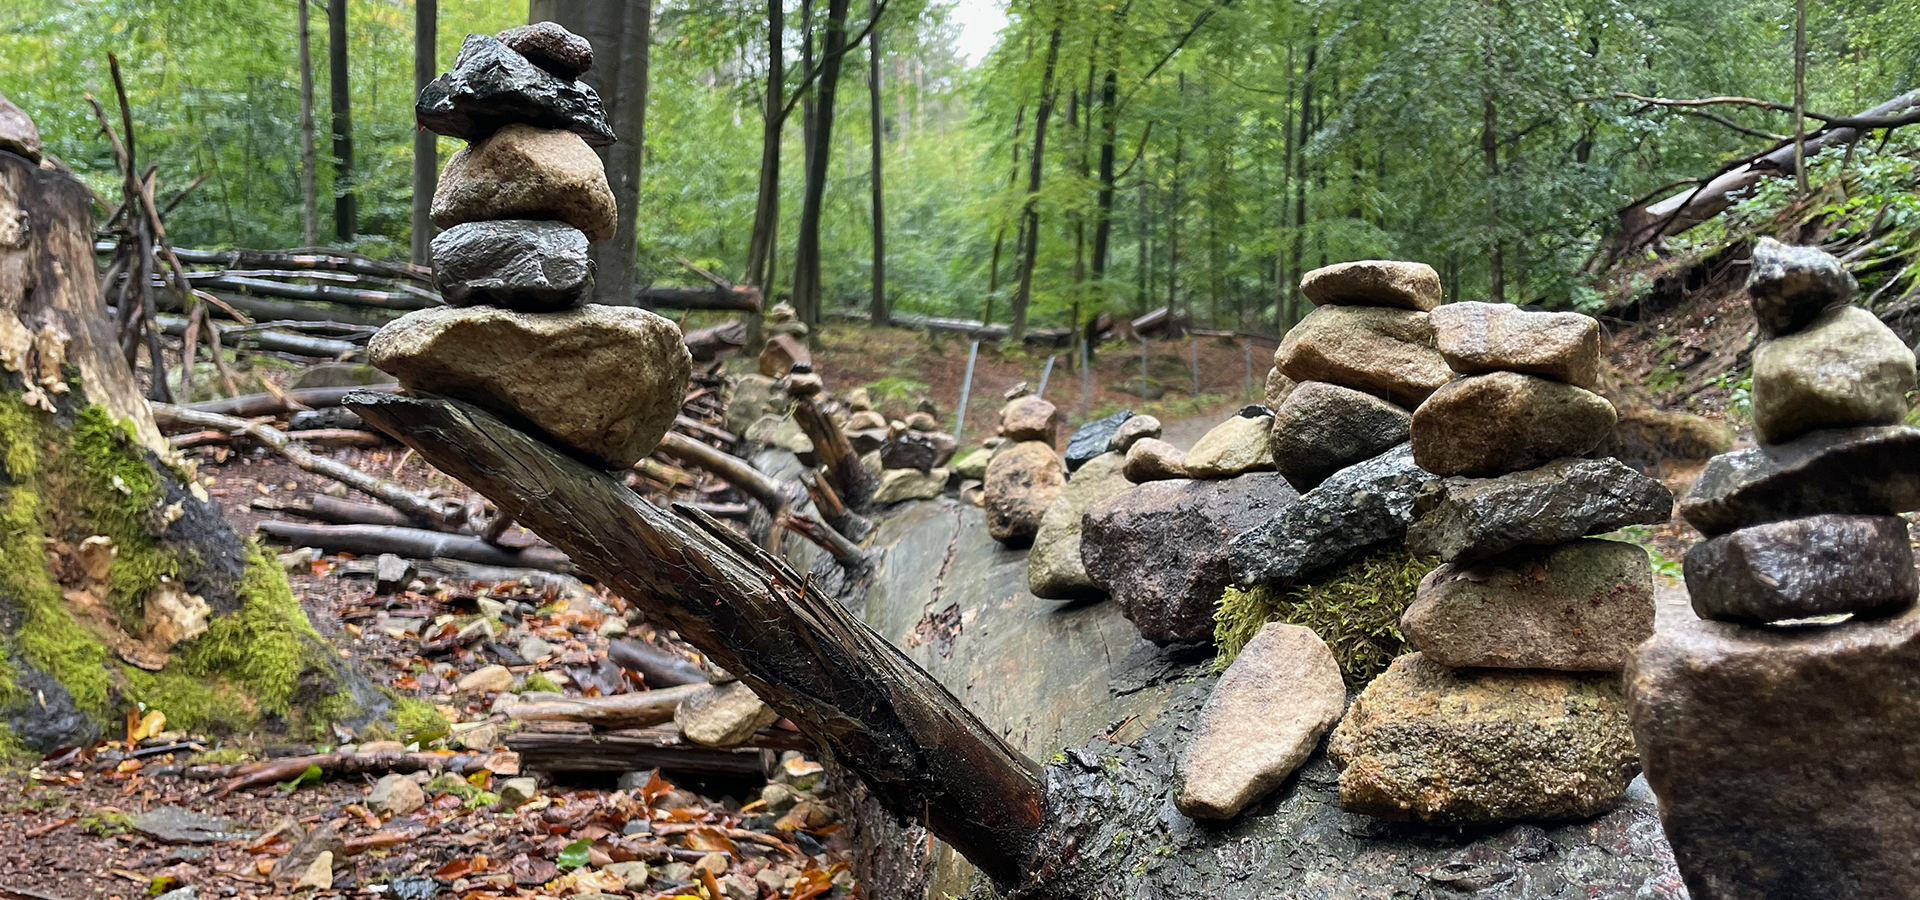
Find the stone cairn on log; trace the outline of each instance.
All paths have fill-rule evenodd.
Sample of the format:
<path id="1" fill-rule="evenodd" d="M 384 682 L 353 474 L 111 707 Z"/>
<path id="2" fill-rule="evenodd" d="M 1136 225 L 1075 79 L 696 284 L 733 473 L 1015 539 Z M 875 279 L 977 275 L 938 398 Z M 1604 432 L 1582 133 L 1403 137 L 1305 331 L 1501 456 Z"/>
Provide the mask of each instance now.
<path id="1" fill-rule="evenodd" d="M 1028 392 L 1022 384 L 1009 391 L 1008 401 L 999 412 L 998 435 L 1004 442 L 994 448 L 984 474 L 984 498 L 990 537 L 1010 547 L 1029 547 L 1038 533 L 1041 517 L 1063 491 L 1067 482 L 1066 463 L 1055 448 L 1058 436 L 1059 416 L 1055 405 Z"/>
<path id="2" fill-rule="evenodd" d="M 1438 350 L 1455 376 L 1419 404 L 1410 422 L 1412 461 L 1437 478 L 1421 488 L 1407 540 L 1410 550 L 1444 562 L 1424 579 L 1400 624 L 1416 652 L 1400 657 L 1359 695 L 1330 740 L 1329 753 L 1339 766 L 1342 807 L 1381 818 L 1447 824 L 1585 818 L 1616 806 L 1639 767 L 1618 676 L 1634 647 L 1653 633 L 1655 613 L 1650 559 L 1640 546 L 1585 537 L 1635 524 L 1665 522 L 1673 501 L 1665 486 L 1611 459 L 1577 459 L 1608 437 L 1616 417 L 1610 402 L 1593 392 L 1599 373 L 1598 322 L 1579 314 L 1530 312 L 1499 303 L 1456 303 L 1432 309 L 1430 316 Z"/>
<path id="3" fill-rule="evenodd" d="M 1813 247 L 1791 247 L 1763 238 L 1753 255 L 1747 287 L 1762 339 L 1753 352 L 1753 413 L 1759 446 L 1714 457 L 1679 510 L 1706 538 L 1684 557 L 1684 575 L 1699 621 L 1661 633 L 1641 647 L 1626 676 L 1634 733 L 1679 869 L 1694 900 L 1818 897 L 1839 900 L 1913 896 L 1920 872 L 1914 838 L 1920 824 L 1920 614 L 1914 603 L 1920 594 L 1908 526 L 1898 513 L 1920 509 L 1920 430 L 1904 424 L 1915 379 L 1915 354 L 1871 312 L 1851 304 L 1857 287 L 1841 261 Z"/>
<path id="4" fill-rule="evenodd" d="M 587 245 L 615 234 L 616 204 L 594 146 L 615 141 L 598 96 L 576 78 L 593 64 L 589 42 L 549 22 L 467 37 L 453 68 L 421 90 L 415 109 L 421 127 L 470 142 L 449 159 L 432 201 L 431 219 L 446 230 L 431 241 L 438 286 L 450 306 L 413 312 L 387 325 L 369 344 L 370 360 L 410 390 L 440 394 L 488 408 L 605 468 L 624 470 L 654 450 L 682 405 L 691 369 L 690 355 L 675 323 L 642 309 L 587 304 L 594 278 Z"/>

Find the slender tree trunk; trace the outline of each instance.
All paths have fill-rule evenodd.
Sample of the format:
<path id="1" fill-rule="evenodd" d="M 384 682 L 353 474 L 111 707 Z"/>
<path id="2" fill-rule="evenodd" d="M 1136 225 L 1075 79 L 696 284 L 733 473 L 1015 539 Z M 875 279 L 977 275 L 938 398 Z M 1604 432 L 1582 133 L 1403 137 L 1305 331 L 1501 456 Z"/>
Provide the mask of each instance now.
<path id="1" fill-rule="evenodd" d="M 768 263 L 778 235 L 780 145 L 784 122 L 782 111 L 785 102 L 784 73 L 784 0 L 767 0 L 768 31 L 767 70 L 763 123 L 762 149 L 755 217 L 745 268 L 746 283 L 770 289 L 773 271 Z"/>
<path id="2" fill-rule="evenodd" d="M 996 230 L 990 260 L 989 281 L 982 325 L 991 324 L 993 304 L 999 288 L 999 266 L 1002 255 L 1006 225 L 1003 221 Z M 1012 140 L 1012 160 L 1009 171 L 1008 185 L 1009 191 L 1018 184 L 1020 140 L 1024 130 L 1024 120 L 1025 104 L 1017 107 Z"/>
<path id="3" fill-rule="evenodd" d="M 1500 235 L 1501 222 L 1498 179 L 1499 175 L 1497 129 L 1497 106 L 1490 93 L 1483 100 L 1483 126 L 1481 141 L 1485 159 L 1488 195 L 1487 210 L 1487 223 L 1490 242 L 1489 254 L 1490 300 L 1496 303 L 1505 302 L 1504 243 Z"/>
<path id="4" fill-rule="evenodd" d="M 357 208 L 354 190 L 350 84 L 348 69 L 348 0 L 329 0 L 329 37 L 330 83 L 333 149 L 335 160 L 335 237 L 342 242 L 352 242 L 357 236 Z"/>
<path id="5" fill-rule="evenodd" d="M 1805 111 L 1806 99 L 1805 80 L 1807 49 L 1806 34 L 1806 0 L 1795 0 L 1793 125 L 1794 129 L 1794 161 L 1797 194 L 1803 198 L 1808 192 L 1808 178 L 1805 168 Z"/>
<path id="6" fill-rule="evenodd" d="M 872 261 L 870 319 L 875 326 L 890 324 L 886 299 L 885 258 L 885 223 L 884 219 L 882 165 L 884 132 L 881 105 L 881 77 L 882 51 L 877 23 L 870 34 L 869 96 L 871 173 Z M 879 13 L 878 0 L 870 0 L 870 16 L 876 17 Z"/>
<path id="7" fill-rule="evenodd" d="M 802 104 L 803 173 L 811 171 L 814 152 L 816 105 L 816 94 L 809 92 L 803 96 Z M 803 76 L 814 71 L 815 56 L 814 51 L 815 32 L 813 6 L 814 0 L 801 0 L 802 64 L 801 72 Z"/>
<path id="8" fill-rule="evenodd" d="M 597 149 L 616 200 L 617 213 L 615 238 L 590 246 L 590 257 L 595 265 L 595 302 L 611 305 L 632 305 L 635 301 L 638 210 L 649 78 L 651 0 L 530 0 L 530 22 L 554 21 L 590 41 L 595 50 L 595 65 L 581 78 L 600 95 L 617 142 Z"/>
<path id="9" fill-rule="evenodd" d="M 848 0 L 829 0 L 827 33 L 822 52 L 819 81 L 813 93 L 816 98 L 813 151 L 808 161 L 796 251 L 794 285 L 794 301 L 802 320 L 816 327 L 821 320 L 822 294 L 819 232 L 827 175 L 837 82 L 845 47 Z"/>
<path id="10" fill-rule="evenodd" d="M 1167 217 L 1168 266 L 1166 288 L 1166 302 L 1170 315 L 1177 314 L 1179 310 L 1177 304 L 1179 281 L 1180 245 L 1180 231 L 1182 207 L 1182 167 L 1184 152 L 1184 134 L 1182 128 L 1176 128 L 1176 138 L 1171 175 L 1170 206 Z"/>
<path id="11" fill-rule="evenodd" d="M 303 206 L 303 247 L 313 247 L 318 245 L 318 220 L 316 186 L 316 160 L 314 114 L 314 93 L 309 0 L 295 0 L 298 10 L 298 50 L 301 85 L 300 135 L 301 139 L 301 187 Z"/>
<path id="12" fill-rule="evenodd" d="M 411 234 L 411 259 L 416 264 L 430 264 L 430 243 L 435 230 L 430 218 L 431 199 L 436 187 L 438 168 L 436 136 L 432 132 L 416 126 L 414 130 L 413 191 Z M 437 76 L 437 0 L 415 0 L 415 52 L 414 69 L 416 94 Z"/>
<path id="13" fill-rule="evenodd" d="M 1317 30 L 1310 30 L 1300 96 L 1300 104 L 1297 133 L 1293 146 L 1294 172 L 1293 271 L 1297 277 L 1307 271 L 1305 243 L 1307 219 L 1307 141 L 1311 133 L 1312 111 L 1318 50 Z M 1301 307 L 1297 283 L 1290 281 L 1289 288 L 1293 309 L 1297 312 Z"/>
<path id="14" fill-rule="evenodd" d="M 1018 285 L 1010 306 L 1011 317 L 1009 339 L 1016 347 L 1024 341 L 1032 281 L 1036 262 L 1038 239 L 1038 193 L 1041 188 L 1046 134 L 1054 99 L 1053 82 L 1061 36 L 1061 24 L 1057 18 L 1049 38 L 1049 45 L 1045 59 L 1036 116 L 1034 145 L 1029 160 L 1028 190 L 1023 209 L 1023 244 Z"/>
<path id="15" fill-rule="evenodd" d="M 1143 181 L 1138 188 L 1138 212 L 1136 228 L 1138 243 L 1136 258 L 1136 271 L 1135 316 L 1143 314 L 1147 307 L 1150 282 L 1150 253 L 1149 242 L 1151 226 L 1148 211 L 1148 199 L 1147 186 Z"/>
<path id="16" fill-rule="evenodd" d="M 1105 280 L 1109 264 L 1114 194 L 1116 126 L 1117 74 L 1113 68 L 1108 68 L 1103 76 L 1100 96 L 1101 116 L 1101 144 L 1099 153 L 1095 227 L 1091 264 L 1093 281 L 1098 285 Z"/>

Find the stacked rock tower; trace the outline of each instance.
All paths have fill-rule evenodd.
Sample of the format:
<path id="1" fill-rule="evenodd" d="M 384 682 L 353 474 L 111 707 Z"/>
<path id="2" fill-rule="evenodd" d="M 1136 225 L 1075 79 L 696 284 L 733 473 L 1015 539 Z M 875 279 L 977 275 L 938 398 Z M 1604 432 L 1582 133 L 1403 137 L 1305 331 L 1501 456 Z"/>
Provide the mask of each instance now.
<path id="1" fill-rule="evenodd" d="M 1592 816 L 1617 804 L 1638 767 L 1618 675 L 1636 646 L 1655 631 L 1652 572 L 1646 551 L 1632 544 L 1585 538 L 1632 524 L 1664 522 L 1672 510 L 1668 489 L 1612 459 L 1580 459 L 1609 436 L 1616 417 L 1612 404 L 1594 392 L 1599 372 L 1598 322 L 1579 314 L 1531 312 L 1505 304 L 1475 302 L 1436 307 L 1430 314 L 1438 350 L 1456 377 L 1434 391 L 1411 416 L 1411 452 L 1417 466 L 1437 477 L 1419 494 L 1407 540 L 1412 551 L 1444 562 L 1423 580 L 1400 625 L 1417 652 L 1401 657 L 1360 695 L 1332 739 L 1330 752 L 1341 767 L 1342 806 L 1383 818 L 1457 824 Z"/>
<path id="2" fill-rule="evenodd" d="M 1422 263 L 1365 259 L 1310 271 L 1301 281 L 1302 292 L 1317 308 L 1290 330 L 1275 354 L 1276 375 L 1269 377 L 1268 399 L 1274 410 L 1271 449 L 1276 469 L 1301 491 L 1309 490 L 1337 471 L 1383 453 L 1407 440 L 1413 410 L 1446 383 L 1451 373 L 1434 347 L 1434 332 L 1428 314 L 1442 303 L 1442 287 L 1437 271 Z"/>
<path id="3" fill-rule="evenodd" d="M 1747 288 L 1762 340 L 1753 352 L 1753 412 L 1758 445 L 1711 459 L 1679 511 L 1707 539 L 1687 552 L 1683 567 L 1694 610 L 1705 620 L 1662 633 L 1641 648 L 1627 676 L 1634 730 L 1677 862 L 1694 900 L 1818 897 L 1845 900 L 1912 895 L 1920 867 L 1912 840 L 1920 821 L 1920 612 L 1914 609 L 1920 590 L 1907 523 L 1897 514 L 1920 509 L 1920 430 L 1904 424 L 1915 379 L 1915 354 L 1871 312 L 1851 304 L 1857 286 L 1840 261 L 1814 247 L 1790 247 L 1764 238 L 1754 252 Z"/>
<path id="4" fill-rule="evenodd" d="M 594 284 L 588 242 L 609 239 L 615 232 L 616 204 L 594 146 L 615 141 L 597 94 L 577 78 L 592 66 L 593 52 L 587 41 L 548 21 L 466 39 L 453 69 L 423 88 L 415 109 L 421 127 L 470 142 L 447 163 L 432 201 L 431 219 L 445 230 L 432 241 L 436 283 L 449 306 L 417 311 L 388 324 L 369 344 L 371 361 L 411 390 L 438 393 L 487 407 L 606 468 L 627 468 L 655 448 L 681 406 L 692 360 L 674 323 L 638 308 L 587 305 Z"/>

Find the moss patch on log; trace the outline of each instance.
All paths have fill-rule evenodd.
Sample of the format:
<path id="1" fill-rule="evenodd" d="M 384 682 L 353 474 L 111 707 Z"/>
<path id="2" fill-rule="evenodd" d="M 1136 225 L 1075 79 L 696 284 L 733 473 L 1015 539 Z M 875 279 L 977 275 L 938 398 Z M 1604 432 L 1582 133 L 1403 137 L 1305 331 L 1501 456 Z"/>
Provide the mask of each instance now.
<path id="1" fill-rule="evenodd" d="M 175 727 L 201 731 L 240 731 L 262 726 L 321 734 L 330 720 L 355 713 L 357 706 L 341 688 L 330 650 L 310 624 L 273 556 L 230 532 L 214 505 L 191 494 L 185 484 L 134 440 L 130 429 L 75 393 L 62 397 L 62 411 L 50 414 L 26 405 L 15 388 L 0 383 L 0 452 L 5 455 L 0 493 L 0 620 L 12 627 L 0 630 L 0 756 L 21 751 L 17 726 L 29 699 L 20 684 L 25 671 L 44 673 L 70 696 L 72 706 L 98 726 L 109 726 L 130 705 L 161 709 Z M 206 599 L 213 611 L 206 633 L 173 647 L 158 672 L 124 663 L 105 636 L 117 628 L 131 638 L 145 631 L 144 600 L 162 580 L 177 580 Z M 104 590 L 104 615 L 71 601 L 49 566 L 59 545 L 76 546 L 93 535 L 109 538 L 115 551 Z"/>
<path id="2" fill-rule="evenodd" d="M 1263 585 L 1247 590 L 1228 587 L 1216 611 L 1217 668 L 1224 669 L 1267 622 L 1281 622 L 1310 628 L 1330 646 L 1349 688 L 1360 688 L 1384 671 L 1394 658 L 1409 650 L 1398 620 L 1412 600 L 1420 580 L 1439 564 L 1437 559 L 1417 556 L 1397 545 L 1365 555 L 1315 582 L 1281 587 Z"/>

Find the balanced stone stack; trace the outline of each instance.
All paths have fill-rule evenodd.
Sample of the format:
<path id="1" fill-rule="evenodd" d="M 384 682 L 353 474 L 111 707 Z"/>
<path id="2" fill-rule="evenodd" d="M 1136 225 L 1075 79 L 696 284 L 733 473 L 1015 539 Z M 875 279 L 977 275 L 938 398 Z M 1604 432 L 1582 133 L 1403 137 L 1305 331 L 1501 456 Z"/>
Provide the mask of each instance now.
<path id="1" fill-rule="evenodd" d="M 1066 485 L 1041 516 L 1028 559 L 1028 590 L 1037 597 L 1061 600 L 1097 598 L 1105 594 L 1093 581 L 1082 559 L 1083 515 L 1088 508 L 1133 486 L 1125 477 L 1126 451 L 1142 437 L 1160 434 L 1159 420 L 1151 416 L 1137 416 L 1130 410 L 1084 424 L 1070 437 L 1063 457 L 1068 472 Z"/>
<path id="2" fill-rule="evenodd" d="M 1269 378 L 1268 398 L 1273 407 L 1271 450 L 1274 466 L 1300 491 L 1310 490 L 1338 470 L 1375 457 L 1408 440 L 1412 410 L 1449 380 L 1450 371 L 1435 347 L 1429 313 L 1443 302 L 1439 275 L 1428 265 L 1412 262 L 1365 260 L 1338 264 L 1311 271 L 1302 279 L 1301 290 L 1317 307 L 1290 330 L 1275 353 L 1275 374 Z"/>
<path id="3" fill-rule="evenodd" d="M 1439 477 L 1418 498 L 1408 547 L 1445 563 L 1424 578 L 1400 625 L 1417 652 L 1400 658 L 1360 695 L 1332 739 L 1344 808 L 1385 818 L 1454 824 L 1592 816 L 1617 804 L 1638 767 L 1618 677 L 1635 647 L 1655 630 L 1652 573 L 1647 553 L 1636 545 L 1584 537 L 1628 525 L 1666 521 L 1673 501 L 1665 486 L 1614 461 L 1577 459 L 1608 437 L 1615 418 L 1611 404 L 1593 392 L 1599 369 L 1598 323 L 1580 314 L 1528 312 L 1506 304 L 1456 303 L 1431 311 L 1438 349 L 1457 376 L 1434 392 L 1411 416 L 1411 454 L 1418 467 Z"/>
<path id="4" fill-rule="evenodd" d="M 654 450 L 682 405 L 692 362 L 677 325 L 638 308 L 587 305 L 594 280 L 588 242 L 609 239 L 615 231 L 616 205 L 595 147 L 615 141 L 598 96 L 577 78 L 593 64 L 592 48 L 585 40 L 550 22 L 501 31 L 500 36 L 468 35 L 453 69 L 421 90 L 415 109 L 421 127 L 470 142 L 449 159 L 432 202 L 431 219 L 446 230 L 432 241 L 437 285 L 449 306 L 413 312 L 388 325 L 369 343 L 370 360 L 411 390 L 441 394 L 486 407 L 605 468 L 627 468 Z"/>
<path id="5" fill-rule="evenodd" d="M 1016 548 L 1029 546 L 1037 535 L 1043 514 L 1061 494 L 1067 482 L 1066 464 L 1055 448 L 1060 420 L 1055 405 L 1033 395 L 1016 395 L 1001 409 L 999 431 L 1006 443 L 995 450 L 985 472 L 984 489 L 990 536 L 1005 545 Z"/>
<path id="6" fill-rule="evenodd" d="M 1812 247 L 1790 247 L 1763 238 L 1754 254 L 1747 288 L 1763 339 L 1753 352 L 1753 413 L 1759 445 L 1711 459 L 1679 511 L 1707 539 L 1687 552 L 1683 571 L 1699 621 L 1662 633 L 1642 647 L 1627 676 L 1633 727 L 1670 843 L 1691 896 L 1699 900 L 1793 897 L 1868 898 L 1913 896 L 1920 872 L 1912 837 L 1920 830 L 1920 613 L 1914 606 L 1920 591 L 1907 524 L 1897 513 L 1920 509 L 1920 429 L 1904 425 L 1915 380 L 1914 353 L 1870 312 L 1850 304 L 1857 288 L 1841 261 Z"/>

